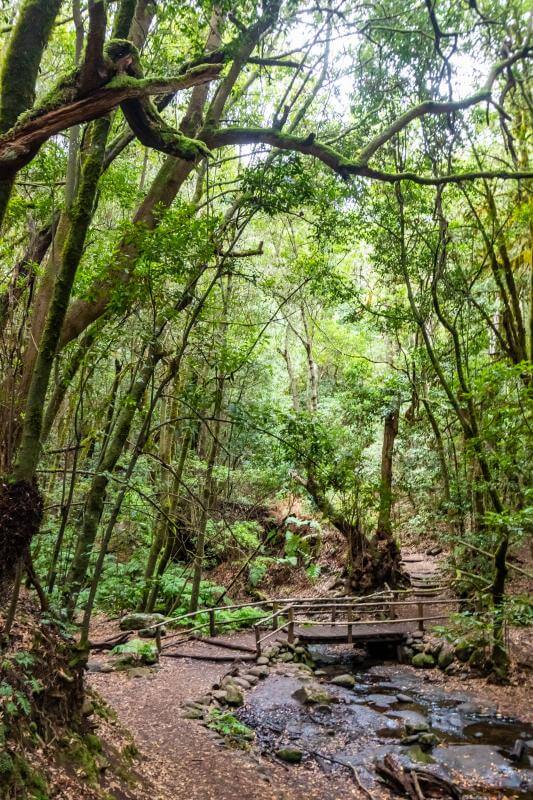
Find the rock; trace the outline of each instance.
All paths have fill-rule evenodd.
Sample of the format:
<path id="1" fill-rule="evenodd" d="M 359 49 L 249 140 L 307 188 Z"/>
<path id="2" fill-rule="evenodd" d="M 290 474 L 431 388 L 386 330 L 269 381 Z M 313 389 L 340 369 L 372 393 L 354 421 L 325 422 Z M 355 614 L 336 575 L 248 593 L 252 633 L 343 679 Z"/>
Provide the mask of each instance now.
<path id="1" fill-rule="evenodd" d="M 245 679 L 242 677 L 236 677 L 233 681 L 234 685 L 235 685 L 245 690 L 249 690 L 251 688 L 251 684 Z"/>
<path id="2" fill-rule="evenodd" d="M 263 651 L 263 657 L 265 657 L 269 659 L 273 658 L 278 655 L 280 651 L 280 647 L 275 645 L 272 646 L 267 648 Z"/>
<path id="3" fill-rule="evenodd" d="M 455 657 L 454 647 L 449 643 L 445 642 L 442 647 L 439 653 L 438 658 L 438 665 L 440 669 L 445 670 L 454 661 Z"/>
<path id="4" fill-rule="evenodd" d="M 405 726 L 407 736 L 416 735 L 429 732 L 429 724 L 424 721 L 418 721 L 414 722 L 406 721 Z"/>
<path id="5" fill-rule="evenodd" d="M 322 669 L 317 669 L 313 671 L 316 676 L 326 676 L 327 674 L 328 673 L 324 670 Z"/>
<path id="6" fill-rule="evenodd" d="M 432 655 L 423 652 L 421 653 L 416 653 L 413 657 L 411 662 L 414 667 L 421 668 L 431 668 L 435 666 L 435 661 Z"/>
<path id="7" fill-rule="evenodd" d="M 127 670 L 128 676 L 131 678 L 139 679 L 148 677 L 153 673 L 149 667 L 134 667 Z"/>
<path id="8" fill-rule="evenodd" d="M 109 673 L 113 672 L 115 668 L 113 664 L 108 662 L 103 664 L 100 669 L 100 672 L 106 674 L 104 673 Z"/>
<path id="9" fill-rule="evenodd" d="M 213 690 L 212 692 L 212 696 L 215 700 L 220 701 L 225 701 L 226 693 L 226 691 L 222 689 L 217 689 L 219 690 Z"/>
<path id="10" fill-rule="evenodd" d="M 244 699 L 242 691 L 238 687 L 234 685 L 229 685 L 226 690 L 225 695 L 225 701 L 228 705 L 235 706 L 242 706 L 244 703 Z"/>
<path id="11" fill-rule="evenodd" d="M 210 695 L 205 695 L 201 697 L 196 701 L 196 705 L 203 706 L 207 706 L 211 704 L 212 698 Z"/>
<path id="12" fill-rule="evenodd" d="M 332 712 L 330 705 L 325 704 L 321 703 L 321 704 L 316 705 L 315 711 L 319 713 L 322 713 L 331 714 Z"/>
<path id="13" fill-rule="evenodd" d="M 259 678 L 258 677 L 248 673 L 247 673 L 242 676 L 243 679 L 249 683 L 251 687 L 255 686 L 259 682 Z"/>
<path id="14" fill-rule="evenodd" d="M 337 700 L 320 686 L 317 683 L 316 685 L 304 686 L 294 692 L 292 696 L 300 702 L 306 705 L 317 704 L 317 705 L 330 703 Z"/>
<path id="15" fill-rule="evenodd" d="M 279 655 L 277 660 L 284 663 L 289 662 L 294 660 L 294 654 L 291 652 L 285 652 Z"/>
<path id="16" fill-rule="evenodd" d="M 423 732 L 418 737 L 418 743 L 422 749 L 422 750 L 427 751 L 431 749 L 440 743 L 439 738 L 434 733 L 428 732 Z"/>
<path id="17" fill-rule="evenodd" d="M 248 673 L 259 678 L 265 678 L 269 675 L 269 670 L 267 666 L 262 665 L 260 666 L 252 667 L 248 669 Z"/>
<path id="18" fill-rule="evenodd" d="M 399 657 L 400 663 L 410 663 L 412 658 L 414 654 L 414 650 L 410 647 L 404 646 L 400 646 L 399 651 Z"/>
<path id="19" fill-rule="evenodd" d="M 190 708 L 182 714 L 182 717 L 186 719 L 203 719 L 204 715 L 204 711 L 200 709 Z"/>
<path id="20" fill-rule="evenodd" d="M 234 685 L 235 678 L 233 676 L 227 675 L 222 679 L 221 684 L 220 683 L 221 688 L 227 688 L 231 685 Z"/>
<path id="21" fill-rule="evenodd" d="M 158 613 L 149 614 L 141 613 L 132 613 L 124 616 L 121 620 L 119 626 L 121 630 L 125 631 L 145 629 L 160 622 L 165 621 L 166 617 Z"/>
<path id="22" fill-rule="evenodd" d="M 423 653 L 425 649 L 425 646 L 423 642 L 419 641 L 418 642 L 414 642 L 411 649 L 412 649 L 414 653 Z"/>
<path id="23" fill-rule="evenodd" d="M 269 658 L 265 656 L 259 656 L 256 661 L 257 665 L 261 666 L 264 665 L 268 665 L 269 661 Z"/>
<path id="24" fill-rule="evenodd" d="M 325 731 L 325 732 L 327 736 L 334 737 L 336 734 L 336 730 L 331 728 L 330 728 Z"/>
<path id="25" fill-rule="evenodd" d="M 330 681 L 332 684 L 344 687 L 351 688 L 355 686 L 356 682 L 355 678 L 349 673 L 335 676 Z"/>
<path id="26" fill-rule="evenodd" d="M 471 654 L 468 660 L 468 664 L 471 668 L 476 669 L 484 669 L 486 662 L 486 656 L 483 648 L 476 648 Z"/>
<path id="27" fill-rule="evenodd" d="M 411 632 L 411 637 L 416 640 L 420 640 L 424 638 L 424 633 L 425 632 L 418 630 Z"/>
<path id="28" fill-rule="evenodd" d="M 295 647 L 295 653 L 300 655 L 304 655 L 306 652 L 305 648 L 303 646 L 299 645 L 300 646 Z"/>
<path id="29" fill-rule="evenodd" d="M 138 636 L 141 638 L 150 638 L 148 639 L 156 638 L 157 633 L 157 629 L 153 628 L 143 628 L 138 631 Z M 161 636 L 166 636 L 166 630 L 164 626 L 160 626 L 159 629 Z"/>
<path id="30" fill-rule="evenodd" d="M 82 707 L 81 711 L 82 715 L 86 717 L 91 716 L 94 712 L 94 704 L 89 698 L 85 698 Z"/>
<path id="31" fill-rule="evenodd" d="M 304 755 L 303 751 L 297 748 L 293 747 L 284 747 L 276 750 L 276 756 L 282 760 L 288 763 L 300 763 Z"/>
<path id="32" fill-rule="evenodd" d="M 396 700 L 401 703 L 412 703 L 413 701 L 411 697 L 405 694 L 400 693 L 396 695 Z"/>
<path id="33" fill-rule="evenodd" d="M 455 656 L 463 663 L 467 662 L 476 647 L 470 642 L 464 639 L 460 639 L 455 642 L 454 647 Z"/>
<path id="34" fill-rule="evenodd" d="M 440 554 L 443 550 L 442 546 L 438 545 L 434 545 L 426 550 L 426 554 L 430 556 L 435 556 Z"/>

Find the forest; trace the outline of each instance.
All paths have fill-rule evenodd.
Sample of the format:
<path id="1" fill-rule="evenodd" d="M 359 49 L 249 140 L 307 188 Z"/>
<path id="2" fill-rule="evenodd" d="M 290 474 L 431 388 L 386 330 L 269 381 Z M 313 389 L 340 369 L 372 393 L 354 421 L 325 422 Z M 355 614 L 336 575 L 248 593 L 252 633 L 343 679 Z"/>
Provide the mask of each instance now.
<path id="1" fill-rule="evenodd" d="M 389 798 L 533 796 L 533 719 L 529 707 L 533 658 L 532 426 L 533 286 L 531 8 L 524 0 L 0 0 L 0 796 L 6 800 L 194 798 Z M 447 740 L 428 709 L 462 703 L 466 723 Z M 375 736 L 363 752 L 362 730 Z"/>

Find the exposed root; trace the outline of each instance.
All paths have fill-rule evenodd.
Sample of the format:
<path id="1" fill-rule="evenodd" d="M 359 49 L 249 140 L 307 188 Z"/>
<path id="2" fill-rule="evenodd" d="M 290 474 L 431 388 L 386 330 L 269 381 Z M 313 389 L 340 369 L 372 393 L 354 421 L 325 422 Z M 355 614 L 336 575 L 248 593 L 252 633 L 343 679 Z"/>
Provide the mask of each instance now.
<path id="1" fill-rule="evenodd" d="M 24 556 L 33 537 L 38 531 L 42 519 L 43 511 L 42 497 L 35 482 L 19 481 L 14 483 L 1 483 L 0 488 L 0 585 L 4 584 L 14 576 L 16 566 Z"/>

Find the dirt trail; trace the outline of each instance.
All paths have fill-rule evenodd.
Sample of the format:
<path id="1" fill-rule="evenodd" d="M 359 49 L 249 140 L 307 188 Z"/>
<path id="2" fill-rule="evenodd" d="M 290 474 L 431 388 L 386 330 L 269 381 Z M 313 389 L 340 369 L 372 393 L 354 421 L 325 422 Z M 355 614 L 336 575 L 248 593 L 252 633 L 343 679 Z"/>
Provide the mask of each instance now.
<path id="1" fill-rule="evenodd" d="M 143 757 L 137 771 L 152 783 L 156 794 L 152 795 L 153 800 L 237 800 L 324 800 L 364 797 L 349 776 L 325 776 L 311 763 L 292 768 L 240 750 L 231 750 L 217 742 L 217 737 L 195 721 L 181 718 L 184 701 L 198 698 L 232 666 L 185 659 L 178 660 L 163 658 L 161 667 L 150 675 L 134 678 L 122 673 L 90 673 L 89 682 L 117 712 L 120 720 L 133 734 Z M 225 654 L 229 653 L 200 643 L 190 643 L 179 648 L 183 652 Z M 252 643 L 250 634 L 239 634 L 234 638 L 241 643 Z"/>

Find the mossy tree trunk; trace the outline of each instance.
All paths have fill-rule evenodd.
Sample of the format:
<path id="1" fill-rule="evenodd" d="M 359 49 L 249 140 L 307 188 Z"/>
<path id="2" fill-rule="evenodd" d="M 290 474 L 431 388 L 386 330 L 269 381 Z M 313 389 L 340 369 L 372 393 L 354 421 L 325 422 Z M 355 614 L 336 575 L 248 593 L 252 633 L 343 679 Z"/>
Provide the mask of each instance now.
<path id="1" fill-rule="evenodd" d="M 0 135 L 10 129 L 21 114 L 32 106 L 35 96 L 35 87 L 43 54 L 48 42 L 55 19 L 62 4 L 62 0 L 23 0 L 16 23 L 13 29 L 3 56 L 2 68 L 0 74 Z M 14 176 L 0 182 L 0 226 L 4 218 L 11 194 Z"/>
<path id="2" fill-rule="evenodd" d="M 71 212 L 71 226 L 63 250 L 61 263 L 36 360 L 25 409 L 20 447 L 10 481 L 3 486 L 0 498 L 0 565 L 0 575 L 11 571 L 21 558 L 39 527 L 42 516 L 42 501 L 34 479 L 41 450 L 41 437 L 43 421 L 43 410 L 61 329 L 71 294 L 74 281 L 92 215 L 92 200 L 100 175 L 109 123 L 109 119 L 101 119 L 93 128 L 92 135 L 83 164 L 79 191 Z"/>

